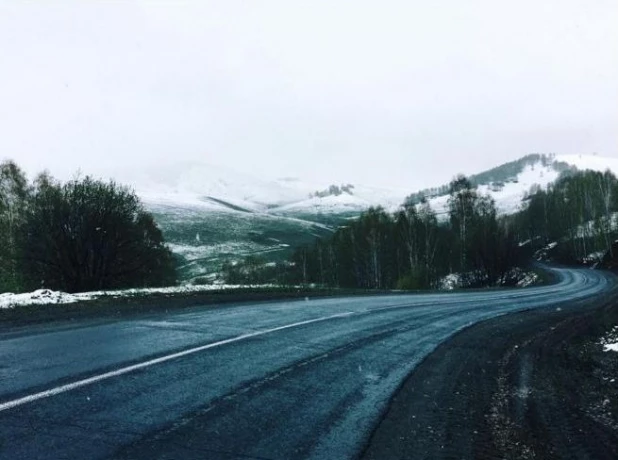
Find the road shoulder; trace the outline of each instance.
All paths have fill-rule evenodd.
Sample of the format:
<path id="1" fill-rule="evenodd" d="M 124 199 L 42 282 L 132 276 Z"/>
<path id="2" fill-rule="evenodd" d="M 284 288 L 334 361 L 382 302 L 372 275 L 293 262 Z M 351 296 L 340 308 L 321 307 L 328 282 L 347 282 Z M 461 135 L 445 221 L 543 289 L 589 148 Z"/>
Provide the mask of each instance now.
<path id="1" fill-rule="evenodd" d="M 535 310 L 500 317 L 477 324 L 459 333 L 439 347 L 422 362 L 401 386 L 372 436 L 362 455 L 363 459 L 510 458 L 618 458 L 618 406 L 618 384 L 611 382 L 611 375 L 618 377 L 618 354 L 605 353 L 599 343 L 599 338 L 618 321 L 618 305 L 613 297 L 565 307 Z"/>

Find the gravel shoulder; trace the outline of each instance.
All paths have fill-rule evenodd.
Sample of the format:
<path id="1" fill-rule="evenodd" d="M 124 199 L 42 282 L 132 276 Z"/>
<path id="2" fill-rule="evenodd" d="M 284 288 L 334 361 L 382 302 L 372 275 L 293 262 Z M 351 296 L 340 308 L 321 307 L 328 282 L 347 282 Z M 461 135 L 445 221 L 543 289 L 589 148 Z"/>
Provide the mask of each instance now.
<path id="1" fill-rule="evenodd" d="M 514 459 L 541 458 L 613 459 L 618 457 L 618 352 L 604 352 L 600 340 L 613 326 L 618 325 L 618 300 L 615 292 L 600 299 L 588 300 L 586 304 L 562 306 L 508 315 L 483 322 L 464 330 L 440 346 L 421 363 L 399 389 L 363 452 L 362 459 L 428 459 L 451 458 L 483 459 L 504 458 Z"/>

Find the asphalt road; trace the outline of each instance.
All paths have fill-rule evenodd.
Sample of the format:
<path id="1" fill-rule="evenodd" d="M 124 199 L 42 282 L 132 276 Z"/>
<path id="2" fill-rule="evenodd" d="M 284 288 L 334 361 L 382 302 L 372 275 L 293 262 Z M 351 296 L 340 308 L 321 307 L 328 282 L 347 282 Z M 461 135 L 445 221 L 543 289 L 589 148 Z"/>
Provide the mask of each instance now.
<path id="1" fill-rule="evenodd" d="M 579 299 L 600 296 L 613 287 L 613 277 L 595 270 L 558 270 L 559 284 L 516 290 L 500 290 L 466 293 L 378 296 L 311 300 L 186 309 L 178 313 L 158 314 L 105 323 L 94 321 L 0 331 L 0 459 L 70 458 L 353 458 L 358 456 L 395 391 L 417 364 L 455 332 L 483 320 L 516 311 L 550 306 L 558 308 Z"/>

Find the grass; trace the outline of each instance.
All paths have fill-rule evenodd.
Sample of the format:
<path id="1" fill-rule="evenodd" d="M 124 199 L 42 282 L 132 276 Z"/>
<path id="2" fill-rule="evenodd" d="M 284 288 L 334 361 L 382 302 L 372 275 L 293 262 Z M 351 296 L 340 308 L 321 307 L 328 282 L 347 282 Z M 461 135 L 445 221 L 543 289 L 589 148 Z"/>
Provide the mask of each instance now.
<path id="1" fill-rule="evenodd" d="M 223 263 L 242 259 L 249 255 L 261 256 L 269 263 L 288 259 L 296 247 L 313 244 L 316 239 L 333 234 L 325 225 L 333 229 L 347 221 L 345 216 L 321 216 L 298 214 L 288 214 L 281 216 L 244 212 L 224 212 L 188 207 L 164 206 L 154 206 L 150 208 L 168 243 L 196 249 L 192 254 L 178 254 L 180 280 L 186 280 L 212 273 L 219 272 Z M 203 257 L 199 255 L 199 247 L 204 251 Z"/>

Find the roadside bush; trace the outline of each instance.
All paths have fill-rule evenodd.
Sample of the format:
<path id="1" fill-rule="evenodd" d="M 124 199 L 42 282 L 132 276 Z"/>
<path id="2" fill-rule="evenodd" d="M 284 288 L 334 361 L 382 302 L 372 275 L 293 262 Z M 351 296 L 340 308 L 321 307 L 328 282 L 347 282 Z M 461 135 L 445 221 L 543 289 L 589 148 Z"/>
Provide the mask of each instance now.
<path id="1" fill-rule="evenodd" d="M 420 270 L 411 271 L 403 277 L 399 278 L 396 284 L 396 289 L 401 290 L 411 290 L 428 289 L 429 287 L 426 282 L 427 278 L 426 274 Z"/>
<path id="2" fill-rule="evenodd" d="M 175 265 L 171 252 L 164 243 L 163 237 L 152 216 L 144 210 L 137 196 L 130 190 L 113 182 L 102 182 L 89 177 L 61 184 L 42 174 L 35 182 L 30 201 L 20 233 L 24 272 L 26 276 L 26 289 L 47 288 L 74 292 L 94 290 L 168 285 L 176 283 Z"/>

